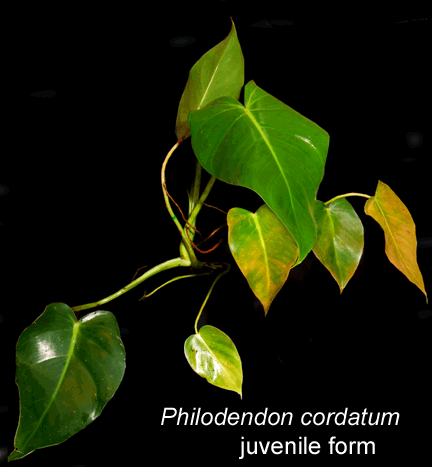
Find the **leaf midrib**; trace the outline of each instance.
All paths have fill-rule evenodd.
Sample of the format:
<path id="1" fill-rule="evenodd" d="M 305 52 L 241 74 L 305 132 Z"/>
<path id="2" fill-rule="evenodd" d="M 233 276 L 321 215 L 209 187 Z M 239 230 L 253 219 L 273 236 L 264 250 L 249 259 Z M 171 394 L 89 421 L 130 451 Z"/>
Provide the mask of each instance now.
<path id="1" fill-rule="evenodd" d="M 223 59 L 224 55 L 226 51 L 228 42 L 227 41 L 224 45 L 222 53 L 220 54 L 220 58 L 218 61 L 211 78 L 206 88 L 202 98 L 196 110 L 202 109 L 201 108 L 202 104 L 204 101 L 209 89 L 212 82 Z M 226 39 L 228 40 L 228 36 Z"/>
<path id="2" fill-rule="evenodd" d="M 335 258 L 337 267 L 339 273 L 339 277 L 342 282 L 343 279 L 342 274 L 340 266 L 340 262 L 339 258 L 338 251 L 335 244 L 336 236 L 336 232 L 335 225 L 333 219 L 332 214 L 328 208 L 329 221 L 330 219 L 331 226 L 333 233 L 332 243 L 335 254 Z"/>
<path id="3" fill-rule="evenodd" d="M 30 434 L 27 439 L 23 444 L 20 449 L 21 452 L 24 452 L 26 446 L 31 438 L 32 438 L 42 422 L 46 414 L 49 410 L 57 395 L 59 391 L 61 385 L 63 381 L 71 360 L 75 346 L 80 323 L 76 322 L 74 325 L 72 335 L 70 348 L 67 357 L 63 370 L 58 382 L 57 386 L 54 391 L 44 411 L 40 417 L 38 422 Z"/>
<path id="4" fill-rule="evenodd" d="M 251 111 L 247 108 L 243 107 L 245 111 L 261 135 L 265 143 L 269 149 L 277 165 L 282 176 L 289 194 L 289 200 L 293 214 L 293 215 L 297 230 L 298 233 L 299 231 L 297 222 L 297 218 L 293 203 L 293 199 L 290 187 L 282 167 L 267 137 L 253 115 Z M 250 101 L 251 96 L 249 96 Z"/>
<path id="5" fill-rule="evenodd" d="M 215 359 L 219 362 L 219 360 L 217 357 L 207 344 L 202 336 L 198 333 L 197 335 L 201 340 L 204 344 L 207 349 L 208 349 L 209 353 L 211 353 Z M 230 374 L 225 369 L 225 373 L 228 378 L 232 383 L 232 387 L 236 387 L 235 381 L 231 378 Z"/>
<path id="6" fill-rule="evenodd" d="M 270 272 L 268 259 L 267 250 L 262 232 L 261 228 L 257 219 L 257 216 L 255 212 L 252 217 L 253 217 L 262 247 L 264 255 L 266 269 L 267 283 L 267 289 L 269 292 L 270 288 Z"/>
<path id="7" fill-rule="evenodd" d="M 389 224 L 386 217 L 385 212 L 381 207 L 379 202 L 375 197 L 375 200 L 376 204 L 382 215 L 386 225 L 391 238 L 397 250 L 398 254 L 406 269 L 410 274 L 413 274 L 411 270 L 408 266 L 404 259 L 403 255 L 400 250 L 396 241 L 393 235 Z"/>

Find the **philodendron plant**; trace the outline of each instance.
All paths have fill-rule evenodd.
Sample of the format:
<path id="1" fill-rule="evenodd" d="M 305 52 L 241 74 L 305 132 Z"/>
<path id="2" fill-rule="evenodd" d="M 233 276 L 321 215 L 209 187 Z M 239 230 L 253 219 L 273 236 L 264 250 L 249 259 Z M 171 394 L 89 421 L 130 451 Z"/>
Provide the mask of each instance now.
<path id="1" fill-rule="evenodd" d="M 199 317 L 216 282 L 231 269 L 228 263 L 208 263 L 197 258 L 197 253 L 206 253 L 195 244 L 196 220 L 216 179 L 252 190 L 262 198 L 263 204 L 255 213 L 236 206 L 227 213 L 228 245 L 238 267 L 267 314 L 272 302 L 285 283 L 291 269 L 300 264 L 311 251 L 333 276 L 342 292 L 356 270 L 363 252 L 364 234 L 362 223 L 346 197 L 359 196 L 366 198 L 365 213 L 377 221 L 384 232 L 386 254 L 391 263 L 426 295 L 423 279 L 417 263 L 415 225 L 408 209 L 388 185 L 379 180 L 375 194 L 345 193 L 324 202 L 315 198 L 323 176 L 330 138 L 326 131 L 251 81 L 244 86 L 244 103 L 238 101 L 244 82 L 244 60 L 233 21 L 231 31 L 225 39 L 206 53 L 192 68 L 179 105 L 175 129 L 177 141 L 162 163 L 161 186 L 167 209 L 181 236 L 179 256 L 155 266 L 117 292 L 97 302 L 71 307 L 63 303 L 51 303 L 37 319 L 23 331 L 18 340 L 16 352 L 16 378 L 20 399 L 20 416 L 14 443 L 15 447 L 8 460 L 22 458 L 37 449 L 58 444 L 66 440 L 96 419 L 118 388 L 125 372 L 125 353 L 116 319 L 111 312 L 103 310 L 94 311 L 77 320 L 78 311 L 102 306 L 160 272 L 173 268 L 193 268 L 197 273 L 175 277 L 164 285 L 178 279 L 203 275 L 216 275 L 195 322 L 195 333 L 187 338 L 184 347 L 185 356 L 193 370 L 215 386 L 242 394 L 243 377 L 241 359 L 231 338 L 221 330 L 208 324 L 198 329 Z M 188 214 L 174 213 L 165 181 L 166 166 L 175 149 L 189 137 L 196 157 L 196 173 L 190 190 Z M 212 175 L 203 190 L 200 186 L 202 168 Z"/>

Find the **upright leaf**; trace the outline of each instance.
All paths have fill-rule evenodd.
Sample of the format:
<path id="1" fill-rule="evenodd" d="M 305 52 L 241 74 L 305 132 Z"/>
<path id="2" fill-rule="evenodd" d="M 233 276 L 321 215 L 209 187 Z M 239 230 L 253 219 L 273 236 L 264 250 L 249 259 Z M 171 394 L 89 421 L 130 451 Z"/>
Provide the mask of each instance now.
<path id="1" fill-rule="evenodd" d="M 202 109 L 189 114 L 193 150 L 205 170 L 218 179 L 231 184 L 246 187 L 258 193 L 264 201 L 283 223 L 294 238 L 299 248 L 299 256 L 296 264 L 300 263 L 312 248 L 316 240 L 316 228 L 314 220 L 314 206 L 317 190 L 323 176 L 330 135 L 321 128 L 257 86 L 254 82 L 250 80 L 244 88 L 245 106 L 231 97 L 222 97 L 212 102 Z"/>
<path id="2" fill-rule="evenodd" d="M 427 295 L 425 290 L 423 278 L 417 263 L 417 255 L 416 257 L 417 243 L 414 221 L 408 209 L 390 187 L 379 180 L 375 195 L 367 200 L 365 207 L 365 213 L 375 219 L 380 225 L 384 231 L 385 239 L 385 252 L 390 262 L 398 269 L 425 294 L 427 302 Z"/>
<path id="3" fill-rule="evenodd" d="M 229 230 L 228 235 L 228 241 L 230 249 L 236 262 L 249 284 L 253 292 L 263 305 L 266 315 L 271 303 L 286 281 L 290 270 L 293 266 L 298 256 L 298 250 L 295 240 L 280 220 L 265 203 L 255 213 L 239 208 L 233 208 L 228 212 L 227 221 Z"/>
<path id="4" fill-rule="evenodd" d="M 316 201 L 315 210 L 315 219 L 317 226 L 317 241 L 313 248 L 314 253 L 320 261 L 329 271 L 337 282 L 341 293 L 353 275 L 359 264 L 363 250 L 364 242 L 364 233 L 363 226 L 359 218 L 349 202 L 345 198 L 340 198 L 331 203 L 327 207 L 322 201 Z"/>
<path id="5" fill-rule="evenodd" d="M 190 71 L 188 80 L 179 105 L 176 123 L 176 135 L 178 140 L 182 138 L 190 137 L 190 130 L 188 122 L 188 112 L 200 109 L 215 99 L 224 96 L 228 96 L 238 100 L 244 83 L 244 60 L 234 24 L 231 18 L 232 23 L 232 27 L 229 34 L 225 39 L 202 56 L 200 60 L 194 65 Z"/>
<path id="6" fill-rule="evenodd" d="M 211 325 L 207 325 L 200 328 L 198 334 L 193 334 L 186 340 L 184 349 L 186 358 L 194 371 L 204 378 L 210 383 L 221 388 L 234 391 L 242 396 L 242 383 L 243 377 L 240 357 L 234 344 L 230 338 L 224 333 Z"/>
<path id="7" fill-rule="evenodd" d="M 20 403 L 20 417 L 14 443 L 15 449 L 8 458 L 9 461 L 21 458 L 40 448 L 60 444 L 85 427 L 98 417 L 119 386 L 125 371 L 125 350 L 121 340 L 118 325 L 113 314 L 107 311 L 96 311 L 86 315 L 78 321 L 70 307 L 62 303 L 51 303 L 45 310 L 32 324 L 23 331 L 18 341 L 16 355 L 17 362 L 16 381 L 19 389 Z"/>

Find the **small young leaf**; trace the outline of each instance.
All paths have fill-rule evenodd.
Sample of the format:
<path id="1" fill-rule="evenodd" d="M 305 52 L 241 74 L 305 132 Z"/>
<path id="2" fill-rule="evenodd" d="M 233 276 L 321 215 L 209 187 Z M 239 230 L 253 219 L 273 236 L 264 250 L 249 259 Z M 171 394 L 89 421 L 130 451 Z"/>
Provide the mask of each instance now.
<path id="1" fill-rule="evenodd" d="M 186 340 L 184 349 L 186 358 L 194 371 L 204 378 L 210 383 L 221 388 L 234 391 L 242 396 L 242 383 L 243 377 L 240 357 L 234 344 L 230 338 L 224 333 L 218 329 L 210 325 L 206 325 L 200 328 L 198 334 L 193 334 Z"/>
<path id="2" fill-rule="evenodd" d="M 192 196 L 187 189 L 188 203 L 189 203 L 188 210 L 188 215 L 190 215 L 193 210 L 194 206 L 194 202 L 193 201 Z"/>
<path id="3" fill-rule="evenodd" d="M 263 305 L 265 314 L 267 314 L 271 303 L 286 281 L 290 270 L 293 266 L 298 256 L 298 248 L 295 240 L 284 225 L 265 203 L 255 213 L 239 208 L 230 209 L 227 216 L 228 230 L 228 244 L 235 261 L 246 278 L 253 292 Z"/>
<path id="4" fill-rule="evenodd" d="M 345 198 L 340 198 L 331 203 L 327 206 L 322 202 L 317 200 L 315 206 L 315 219 L 317 226 L 317 240 L 313 248 L 313 252 L 320 261 L 329 271 L 337 282 L 341 293 L 353 275 L 359 264 L 363 250 L 364 242 L 364 233 L 363 226 L 359 218 L 349 202 Z"/>
<path id="5" fill-rule="evenodd" d="M 244 83 L 244 60 L 233 20 L 230 33 L 224 40 L 211 49 L 205 54 L 195 64 L 190 71 L 188 80 L 180 102 L 176 122 L 176 135 L 178 140 L 182 138 L 190 137 L 190 130 L 188 122 L 188 112 L 200 109 L 212 101 L 223 96 L 228 96 L 238 100 Z"/>
<path id="6" fill-rule="evenodd" d="M 37 449 L 61 443 L 88 425 L 98 417 L 121 383 L 125 370 L 125 350 L 121 340 L 118 324 L 113 314 L 107 311 L 96 311 L 86 315 L 78 321 L 70 307 L 63 303 L 51 303 L 45 310 L 32 324 L 23 331 L 18 340 L 16 354 L 17 365 L 16 380 L 19 389 L 20 409 L 19 421 L 14 443 L 15 449 L 8 458 L 9 461 L 21 458 Z"/>
<path id="7" fill-rule="evenodd" d="M 408 209 L 390 187 L 379 180 L 375 195 L 368 199 L 365 205 L 365 213 L 375 219 L 380 225 L 384 231 L 385 239 L 385 252 L 390 262 L 398 269 L 425 294 L 427 301 L 427 295 L 425 290 L 423 278 L 417 263 L 417 255 L 416 257 L 417 243 L 414 221 Z"/>

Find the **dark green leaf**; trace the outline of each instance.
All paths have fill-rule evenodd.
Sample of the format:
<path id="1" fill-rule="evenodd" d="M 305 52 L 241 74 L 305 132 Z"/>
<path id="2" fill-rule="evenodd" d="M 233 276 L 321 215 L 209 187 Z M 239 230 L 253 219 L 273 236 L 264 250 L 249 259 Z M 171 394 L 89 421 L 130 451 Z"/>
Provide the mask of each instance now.
<path id="1" fill-rule="evenodd" d="M 78 321 L 70 307 L 63 303 L 51 303 L 45 310 L 32 324 L 23 331 L 18 341 L 16 356 L 17 361 L 16 382 L 19 388 L 20 404 L 20 417 L 14 443 L 15 449 L 9 457 L 9 461 L 21 458 L 40 448 L 60 444 L 85 427 L 98 417 L 119 386 L 125 371 L 125 350 L 121 340 L 118 325 L 113 314 L 107 311 L 96 311 L 86 315 Z"/>

